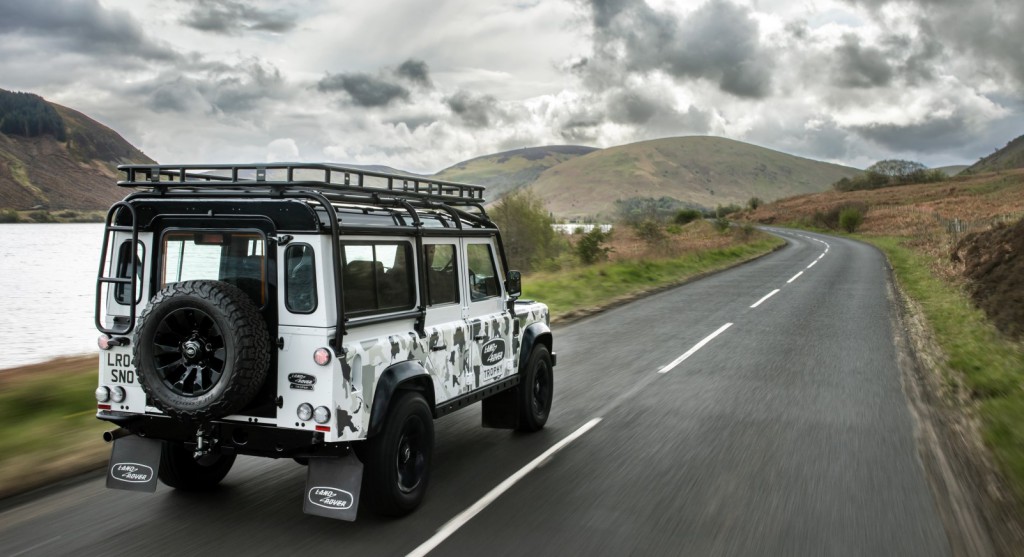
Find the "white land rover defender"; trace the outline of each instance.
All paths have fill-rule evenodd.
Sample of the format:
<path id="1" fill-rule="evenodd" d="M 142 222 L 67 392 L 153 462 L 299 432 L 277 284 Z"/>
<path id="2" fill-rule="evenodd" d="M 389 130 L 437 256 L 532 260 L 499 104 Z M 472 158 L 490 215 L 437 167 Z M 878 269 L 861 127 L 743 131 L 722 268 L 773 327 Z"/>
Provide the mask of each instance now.
<path id="1" fill-rule="evenodd" d="M 545 425 L 552 402 L 554 357 L 547 306 L 520 300 L 520 273 L 508 270 L 499 231 L 483 210 L 483 187 L 323 164 L 284 163 L 243 165 L 126 165 L 120 186 L 137 189 L 108 212 L 96 291 L 96 325 L 101 333 L 97 417 L 119 426 L 103 436 L 113 444 L 107 487 L 152 492 L 158 479 L 177 489 L 206 490 L 220 483 L 239 454 L 293 459 L 308 466 L 304 511 L 313 514 L 354 521 L 360 502 L 385 516 L 408 514 L 421 503 L 428 483 L 434 435 L 433 419 L 482 400 L 482 426 L 535 432 Z"/>

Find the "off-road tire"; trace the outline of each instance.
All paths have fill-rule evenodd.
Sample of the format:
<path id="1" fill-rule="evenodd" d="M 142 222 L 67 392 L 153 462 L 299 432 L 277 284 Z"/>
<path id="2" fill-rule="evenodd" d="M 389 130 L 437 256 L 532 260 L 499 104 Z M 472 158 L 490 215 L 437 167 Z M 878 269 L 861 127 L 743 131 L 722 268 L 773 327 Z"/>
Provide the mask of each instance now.
<path id="1" fill-rule="evenodd" d="M 407 515 L 421 504 L 428 484 L 434 439 L 433 421 L 429 404 L 420 393 L 413 391 L 400 391 L 398 397 L 392 400 L 385 423 L 378 434 L 363 442 L 356 454 L 364 461 L 363 492 L 360 503 L 367 505 L 371 511 L 381 515 L 395 517 Z"/>
<path id="2" fill-rule="evenodd" d="M 533 432 L 538 431 L 544 427 L 549 416 L 553 395 L 553 368 L 548 348 L 542 344 L 537 344 L 532 350 L 523 376 L 518 387 L 518 397 L 517 404 L 519 416 L 517 430 L 523 432 Z"/>
<path id="3" fill-rule="evenodd" d="M 192 451 L 188 449 L 181 443 L 164 441 L 161 456 L 159 472 L 159 478 L 164 484 L 179 490 L 188 491 L 208 491 L 214 489 L 229 472 L 237 455 L 213 454 L 205 456 L 196 461 Z"/>
<path id="4" fill-rule="evenodd" d="M 171 284 L 157 293 L 142 313 L 133 341 L 133 356 L 140 384 L 155 406 L 174 418 L 197 422 L 220 418 L 237 412 L 252 400 L 266 379 L 270 362 L 270 342 L 267 327 L 254 302 L 238 287 L 219 281 L 197 280 Z"/>

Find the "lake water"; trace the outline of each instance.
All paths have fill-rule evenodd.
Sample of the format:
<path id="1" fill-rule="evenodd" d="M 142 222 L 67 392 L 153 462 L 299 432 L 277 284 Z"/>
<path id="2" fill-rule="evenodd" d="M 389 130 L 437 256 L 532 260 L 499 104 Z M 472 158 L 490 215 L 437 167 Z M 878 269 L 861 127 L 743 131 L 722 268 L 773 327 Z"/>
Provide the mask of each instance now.
<path id="1" fill-rule="evenodd" d="M 57 356 L 97 352 L 96 340 L 99 334 L 93 323 L 96 277 L 103 232 L 103 224 L 0 224 L 0 339 L 0 370 L 27 363 L 45 361 Z"/>

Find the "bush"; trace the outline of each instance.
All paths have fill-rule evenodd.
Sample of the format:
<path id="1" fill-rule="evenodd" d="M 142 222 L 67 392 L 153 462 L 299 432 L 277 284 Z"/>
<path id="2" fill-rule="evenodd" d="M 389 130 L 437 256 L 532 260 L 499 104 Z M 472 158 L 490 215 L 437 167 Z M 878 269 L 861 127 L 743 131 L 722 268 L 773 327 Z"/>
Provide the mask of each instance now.
<path id="1" fill-rule="evenodd" d="M 552 219 L 540 200 L 529 191 L 521 190 L 504 197 L 488 212 L 501 231 L 506 253 L 510 267 L 524 271 L 530 271 L 540 266 L 544 261 L 556 257 L 564 244 L 562 240 L 552 227 Z"/>
<path id="2" fill-rule="evenodd" d="M 682 209 L 677 212 L 673 218 L 673 223 L 680 225 L 684 225 L 699 219 L 703 218 L 703 213 L 696 209 Z"/>
<path id="3" fill-rule="evenodd" d="M 11 209 L 0 210 L 0 223 L 16 223 L 20 222 L 20 218 L 18 214 L 15 210 Z"/>
<path id="4" fill-rule="evenodd" d="M 843 211 L 849 209 L 855 210 L 863 218 L 868 212 L 868 204 L 861 202 L 851 202 L 844 204 L 838 205 L 825 212 L 816 212 L 812 218 L 809 224 L 816 227 L 832 230 L 838 230 L 843 227 L 840 221 L 840 217 Z"/>
<path id="5" fill-rule="evenodd" d="M 760 198 L 756 197 L 751 197 L 748 201 L 748 209 L 755 210 L 764 203 Z"/>
<path id="6" fill-rule="evenodd" d="M 730 227 L 730 221 L 723 216 L 722 216 L 715 219 L 713 223 L 716 230 L 723 233 L 727 231 Z"/>
<path id="7" fill-rule="evenodd" d="M 854 233 L 863 221 L 863 216 L 860 210 L 854 207 L 847 207 L 840 210 L 838 222 L 841 228 L 847 232 Z"/>
<path id="8" fill-rule="evenodd" d="M 663 241 L 666 236 L 660 224 L 656 221 L 652 219 L 647 219 L 632 225 L 640 239 L 651 245 L 657 244 Z"/>
<path id="9" fill-rule="evenodd" d="M 612 251 L 610 247 L 606 246 L 606 242 L 610 239 L 612 232 L 610 231 L 606 233 L 601 230 L 600 226 L 595 226 L 591 231 L 583 235 L 578 242 L 576 246 L 576 252 L 581 262 L 588 265 L 603 261 L 608 258 L 608 254 Z"/>
<path id="10" fill-rule="evenodd" d="M 40 210 L 32 212 L 27 215 L 33 220 L 39 223 L 50 223 L 55 222 L 55 220 L 50 213 L 44 210 Z"/>
<path id="11" fill-rule="evenodd" d="M 738 205 L 734 204 L 724 205 L 718 205 L 716 208 L 715 215 L 718 217 L 723 217 L 733 213 L 740 212 L 743 208 Z"/>

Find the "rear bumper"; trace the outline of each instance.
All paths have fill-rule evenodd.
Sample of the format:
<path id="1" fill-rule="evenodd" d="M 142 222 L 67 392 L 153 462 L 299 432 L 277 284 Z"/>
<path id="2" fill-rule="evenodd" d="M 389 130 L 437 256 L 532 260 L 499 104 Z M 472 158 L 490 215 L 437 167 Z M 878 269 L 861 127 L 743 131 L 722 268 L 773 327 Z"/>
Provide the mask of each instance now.
<path id="1" fill-rule="evenodd" d="M 100 411 L 96 417 L 126 429 L 132 433 L 147 438 L 183 443 L 187 446 L 194 446 L 201 426 L 204 439 L 212 446 L 214 451 L 225 454 L 241 454 L 277 458 L 329 456 L 341 456 L 349 452 L 349 443 L 324 443 L 324 433 L 281 428 L 273 426 L 217 420 L 200 424 L 190 424 L 164 416 L 119 413 Z"/>

